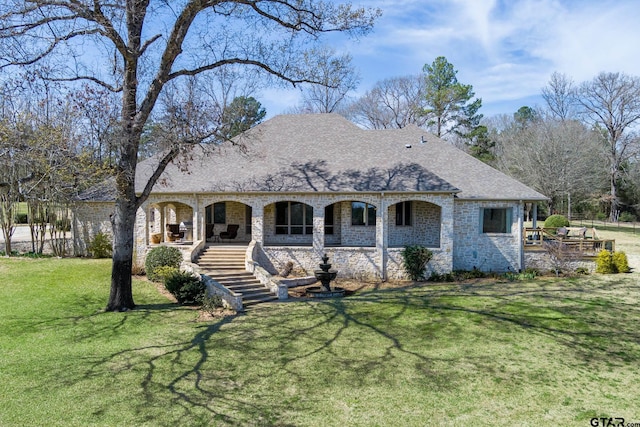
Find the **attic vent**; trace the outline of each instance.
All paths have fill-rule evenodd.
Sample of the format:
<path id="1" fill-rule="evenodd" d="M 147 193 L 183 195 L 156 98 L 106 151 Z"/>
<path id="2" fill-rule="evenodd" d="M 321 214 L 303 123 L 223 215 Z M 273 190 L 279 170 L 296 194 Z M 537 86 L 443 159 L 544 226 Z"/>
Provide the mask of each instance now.
<path id="1" fill-rule="evenodd" d="M 411 144 L 407 144 L 406 143 L 405 148 L 410 148 L 413 146 Z"/>

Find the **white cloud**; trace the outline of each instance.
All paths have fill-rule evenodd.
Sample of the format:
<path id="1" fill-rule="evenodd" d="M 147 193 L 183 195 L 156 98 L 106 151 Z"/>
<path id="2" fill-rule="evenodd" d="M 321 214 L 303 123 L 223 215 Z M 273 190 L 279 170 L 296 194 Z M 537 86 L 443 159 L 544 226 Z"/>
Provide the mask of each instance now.
<path id="1" fill-rule="evenodd" d="M 537 97 L 553 71 L 563 72 L 578 82 L 589 80 L 601 71 L 618 71 L 640 76 L 640 57 L 637 53 L 637 42 L 640 38 L 640 27 L 637 23 L 638 0 L 447 0 L 378 0 L 363 2 L 366 6 L 383 8 L 383 14 L 372 34 L 356 42 L 333 36 L 329 40 L 338 47 L 350 51 L 363 77 L 359 92 L 363 93 L 381 79 L 420 73 L 424 64 L 432 62 L 437 56 L 443 55 L 459 70 L 458 77 L 461 82 L 472 85 L 484 104 L 517 103 L 519 99 L 528 102 Z M 297 101 L 296 94 L 277 92 L 266 93 L 277 106 Z"/>

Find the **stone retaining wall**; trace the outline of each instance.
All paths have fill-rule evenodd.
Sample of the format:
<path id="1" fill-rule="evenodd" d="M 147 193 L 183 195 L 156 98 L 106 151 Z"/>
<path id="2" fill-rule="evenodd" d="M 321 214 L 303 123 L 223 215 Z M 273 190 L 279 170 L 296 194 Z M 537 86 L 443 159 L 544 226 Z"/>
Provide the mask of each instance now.
<path id="1" fill-rule="evenodd" d="M 552 261 L 547 252 L 543 251 L 525 251 L 525 268 L 533 268 L 538 270 L 541 272 L 545 272 L 552 271 L 554 268 Z M 578 268 L 583 268 L 592 273 L 594 272 L 596 267 L 595 258 L 590 258 L 592 257 L 568 262 L 565 265 L 569 272 L 573 272 Z"/>

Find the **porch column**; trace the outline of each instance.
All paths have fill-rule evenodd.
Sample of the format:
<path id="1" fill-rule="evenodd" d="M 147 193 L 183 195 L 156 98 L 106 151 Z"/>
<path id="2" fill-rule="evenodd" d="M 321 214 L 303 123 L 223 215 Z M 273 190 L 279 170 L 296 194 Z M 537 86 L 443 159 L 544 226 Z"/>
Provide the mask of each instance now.
<path id="1" fill-rule="evenodd" d="M 166 205 L 162 203 L 161 203 L 159 204 L 158 205 L 158 211 L 160 215 L 160 228 L 159 232 L 161 233 L 161 242 L 165 242 L 166 240 L 166 215 L 165 208 L 166 210 Z"/>
<path id="2" fill-rule="evenodd" d="M 138 208 L 136 215 L 136 220 L 134 232 L 134 238 L 135 242 L 134 245 L 142 247 L 150 244 L 150 239 L 149 224 L 148 222 L 150 205 L 147 201 Z"/>
<path id="3" fill-rule="evenodd" d="M 455 236 L 454 225 L 454 194 L 444 200 L 441 205 L 441 232 L 440 251 L 442 255 L 442 262 L 438 264 L 442 266 L 444 272 L 450 272 L 454 269 L 453 262 L 453 257 Z"/>
<path id="4" fill-rule="evenodd" d="M 149 203 L 144 203 L 137 209 L 134 230 L 133 255 L 133 266 L 137 266 L 142 267 L 146 258 L 146 254 L 149 243 L 149 236 L 148 215 Z"/>
<path id="5" fill-rule="evenodd" d="M 532 228 L 537 228 L 537 211 L 538 205 L 537 203 L 533 203 L 532 218 Z"/>
<path id="6" fill-rule="evenodd" d="M 317 259 L 320 259 L 324 254 L 325 227 L 324 208 L 314 204 L 313 209 L 313 251 Z"/>
<path id="7" fill-rule="evenodd" d="M 524 258 L 524 219 L 525 205 L 523 201 L 520 201 L 517 208 L 518 218 L 517 225 L 518 223 L 518 230 L 517 237 L 519 244 L 519 270 L 520 272 L 524 270 L 525 259 Z"/>
<path id="8" fill-rule="evenodd" d="M 198 209 L 194 211 L 194 240 L 206 240 L 205 231 L 205 208 L 198 205 Z"/>
<path id="9" fill-rule="evenodd" d="M 378 272 L 381 280 L 386 281 L 387 279 L 387 259 L 388 237 L 388 204 L 384 198 L 384 193 L 381 193 L 380 196 L 378 206 L 376 210 L 376 250 L 378 261 L 379 259 Z"/>
<path id="10" fill-rule="evenodd" d="M 252 211 L 251 226 L 252 228 L 251 239 L 257 243 L 263 246 L 264 240 L 264 205 L 252 205 Z"/>

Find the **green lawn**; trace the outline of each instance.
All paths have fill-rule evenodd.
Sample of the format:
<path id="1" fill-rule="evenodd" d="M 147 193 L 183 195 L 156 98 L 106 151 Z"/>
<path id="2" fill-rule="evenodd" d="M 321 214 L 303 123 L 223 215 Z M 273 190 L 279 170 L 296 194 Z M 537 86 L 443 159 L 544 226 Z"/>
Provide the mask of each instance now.
<path id="1" fill-rule="evenodd" d="M 170 304 L 147 282 L 134 283 L 137 310 L 124 313 L 105 313 L 110 265 L 108 261 L 69 259 L 0 259 L 0 426 L 206 426 L 213 425 L 262 426 L 299 426 L 556 425 L 589 426 L 591 417 L 624 417 L 627 422 L 640 422 L 640 293 L 636 274 L 558 281 L 547 278 L 529 282 L 424 285 L 398 290 L 380 290 L 338 300 L 265 305 L 243 315 L 205 323 L 195 321 L 198 312 Z"/>

